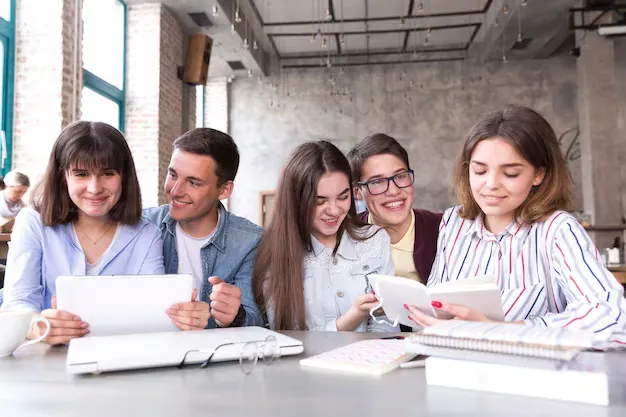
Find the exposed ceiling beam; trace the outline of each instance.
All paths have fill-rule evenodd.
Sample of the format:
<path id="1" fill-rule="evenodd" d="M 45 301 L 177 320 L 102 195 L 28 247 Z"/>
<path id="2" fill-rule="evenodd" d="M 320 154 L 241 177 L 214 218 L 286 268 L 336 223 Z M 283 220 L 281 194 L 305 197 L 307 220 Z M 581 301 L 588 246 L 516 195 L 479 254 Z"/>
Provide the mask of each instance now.
<path id="1" fill-rule="evenodd" d="M 430 29 L 431 31 L 452 29 L 474 27 L 480 27 L 481 23 L 464 23 L 460 24 L 444 25 L 419 28 L 399 29 L 368 30 L 362 31 L 338 32 L 328 31 L 330 32 L 320 32 L 320 35 L 326 36 L 338 35 L 342 33 L 347 36 L 354 35 L 365 35 L 370 34 L 370 35 L 394 33 L 409 32 L 419 32 L 426 31 Z M 310 32 L 294 32 L 290 33 L 269 33 L 268 37 L 288 37 L 311 36 Z"/>
<path id="2" fill-rule="evenodd" d="M 483 8 L 458 12 L 435 13 L 424 15 L 417 15 L 409 17 L 412 19 L 420 19 L 442 17 L 444 17 L 478 15 L 484 14 L 490 7 L 493 0 L 488 0 Z M 370 17 L 360 18 L 343 19 L 343 23 L 362 23 L 386 21 L 398 21 L 408 16 L 402 15 L 400 16 Z M 271 27 L 272 26 L 282 26 L 305 25 L 319 25 L 329 22 L 325 20 L 315 20 L 311 21 L 294 21 L 272 22 L 262 22 L 263 26 Z"/>
<path id="3" fill-rule="evenodd" d="M 403 51 L 406 51 L 410 34 L 409 30 L 405 31 L 405 35 L 403 43 L 403 48 L 402 46 Z M 414 0 L 410 0 L 406 17 L 408 18 L 412 16 L 414 7 Z"/>

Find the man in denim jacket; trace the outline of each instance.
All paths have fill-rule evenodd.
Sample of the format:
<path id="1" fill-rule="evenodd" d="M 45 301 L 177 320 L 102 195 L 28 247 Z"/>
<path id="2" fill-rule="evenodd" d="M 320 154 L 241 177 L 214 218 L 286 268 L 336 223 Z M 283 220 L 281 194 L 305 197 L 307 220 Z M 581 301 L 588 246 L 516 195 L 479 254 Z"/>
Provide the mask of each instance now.
<path id="1" fill-rule="evenodd" d="M 239 163 L 239 152 L 231 136 L 216 130 L 207 128 L 196 128 L 176 138 L 164 188 L 169 204 L 144 210 L 144 216 L 158 226 L 163 238 L 163 252 L 166 274 L 184 273 L 193 275 L 195 288 L 190 301 L 173 305 L 166 313 L 181 330 L 258 325 L 264 324 L 252 293 L 252 270 L 262 232 L 260 227 L 247 220 L 229 213 L 219 201 L 231 195 Z"/>

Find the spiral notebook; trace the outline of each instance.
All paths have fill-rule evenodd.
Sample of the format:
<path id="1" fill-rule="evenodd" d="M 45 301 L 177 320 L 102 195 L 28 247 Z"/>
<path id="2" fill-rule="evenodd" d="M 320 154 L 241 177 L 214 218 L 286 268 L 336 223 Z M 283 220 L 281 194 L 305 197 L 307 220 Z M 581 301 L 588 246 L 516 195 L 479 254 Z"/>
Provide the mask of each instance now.
<path id="1" fill-rule="evenodd" d="M 436 356 L 438 347 L 442 350 L 443 356 L 449 356 L 450 351 L 475 351 L 567 361 L 572 359 L 581 351 L 592 347 L 593 335 L 591 331 L 574 330 L 563 328 L 552 328 L 528 326 L 506 323 L 478 322 L 469 322 L 458 320 L 451 320 L 442 322 L 424 329 L 418 333 L 414 333 L 406 339 L 406 345 L 407 351 Z"/>
<path id="2" fill-rule="evenodd" d="M 418 355 L 406 351 L 404 339 L 372 339 L 357 342 L 347 345 L 301 360 L 300 364 L 305 367 L 317 368 L 329 370 L 350 372 L 363 374 L 376 375 L 376 376 L 384 374 L 397 368 L 403 363 L 408 361 Z"/>

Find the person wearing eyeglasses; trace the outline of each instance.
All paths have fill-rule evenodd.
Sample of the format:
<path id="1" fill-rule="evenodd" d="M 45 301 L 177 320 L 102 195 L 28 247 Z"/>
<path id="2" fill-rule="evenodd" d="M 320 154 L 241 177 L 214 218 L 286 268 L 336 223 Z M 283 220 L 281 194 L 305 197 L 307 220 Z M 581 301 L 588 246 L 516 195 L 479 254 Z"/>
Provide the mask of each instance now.
<path id="1" fill-rule="evenodd" d="M 409 278 L 425 283 L 429 275 L 436 255 L 438 232 L 442 214 L 413 208 L 414 198 L 414 172 L 410 167 L 407 151 L 393 138 L 383 133 L 377 133 L 363 139 L 347 155 L 351 168 L 356 199 L 364 200 L 367 210 L 359 214 L 362 220 L 384 228 L 390 236 L 391 248 L 397 276 Z"/>
<path id="2" fill-rule="evenodd" d="M 379 304 L 367 278 L 370 273 L 394 275 L 394 268 L 388 235 L 382 228 L 362 223 L 356 214 L 350 177 L 350 166 L 344 154 L 329 141 L 306 142 L 293 151 L 284 166 L 278 186 L 272 216 L 262 238 L 253 272 L 253 284 L 255 300 L 273 330 L 367 331 L 396 331 L 399 329 L 370 318 L 370 311 Z"/>

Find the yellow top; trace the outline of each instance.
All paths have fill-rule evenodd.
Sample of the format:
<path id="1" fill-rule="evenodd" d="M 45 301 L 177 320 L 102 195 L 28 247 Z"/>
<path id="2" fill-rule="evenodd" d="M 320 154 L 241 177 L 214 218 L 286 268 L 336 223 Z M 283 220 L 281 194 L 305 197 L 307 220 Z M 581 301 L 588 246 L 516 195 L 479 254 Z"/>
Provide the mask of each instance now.
<path id="1" fill-rule="evenodd" d="M 420 281 L 420 277 L 416 270 L 413 255 L 415 235 L 415 213 L 411 209 L 411 224 L 404 236 L 395 244 L 391 244 L 392 256 L 394 263 L 396 276 L 408 278 L 418 281 Z M 368 223 L 374 224 L 371 214 L 368 217 Z"/>

